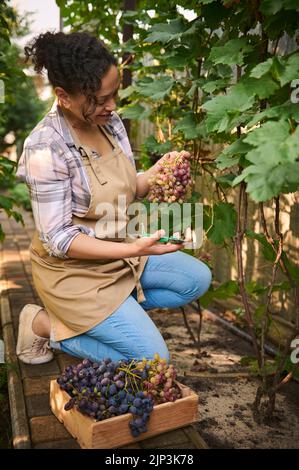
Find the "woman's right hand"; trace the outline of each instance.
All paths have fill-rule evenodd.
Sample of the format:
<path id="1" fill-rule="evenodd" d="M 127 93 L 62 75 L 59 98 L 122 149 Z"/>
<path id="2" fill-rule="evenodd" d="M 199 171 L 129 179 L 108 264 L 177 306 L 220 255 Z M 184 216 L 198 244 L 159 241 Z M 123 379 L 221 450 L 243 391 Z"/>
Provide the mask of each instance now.
<path id="1" fill-rule="evenodd" d="M 150 237 L 138 238 L 133 244 L 138 256 L 147 255 L 158 255 L 166 253 L 174 252 L 184 248 L 184 243 L 181 244 L 165 243 L 158 242 L 159 239 L 165 235 L 165 230 L 161 229 L 152 234 Z"/>

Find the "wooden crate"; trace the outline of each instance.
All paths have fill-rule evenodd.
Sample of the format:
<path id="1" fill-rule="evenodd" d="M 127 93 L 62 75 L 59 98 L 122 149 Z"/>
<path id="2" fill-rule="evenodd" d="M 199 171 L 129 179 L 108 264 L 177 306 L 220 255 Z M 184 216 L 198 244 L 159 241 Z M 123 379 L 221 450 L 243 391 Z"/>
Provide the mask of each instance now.
<path id="1" fill-rule="evenodd" d="M 168 431 L 179 428 L 197 421 L 198 417 L 198 395 L 185 385 L 178 383 L 181 389 L 182 394 L 182 398 L 175 401 L 161 404 L 155 406 L 150 416 L 148 424 L 148 431 L 135 438 L 131 434 L 130 429 L 128 424 L 132 417 L 130 413 L 114 417 L 101 421 L 96 421 L 90 417 L 84 415 L 74 408 L 68 411 L 64 411 L 64 405 L 69 401 L 70 397 L 65 391 L 61 390 L 55 379 L 50 382 L 50 405 L 53 412 L 60 422 L 62 422 L 71 435 L 76 439 L 82 448 L 101 448 L 105 449 L 112 448 L 118 448 L 127 444 L 137 442 L 162 433 Z"/>

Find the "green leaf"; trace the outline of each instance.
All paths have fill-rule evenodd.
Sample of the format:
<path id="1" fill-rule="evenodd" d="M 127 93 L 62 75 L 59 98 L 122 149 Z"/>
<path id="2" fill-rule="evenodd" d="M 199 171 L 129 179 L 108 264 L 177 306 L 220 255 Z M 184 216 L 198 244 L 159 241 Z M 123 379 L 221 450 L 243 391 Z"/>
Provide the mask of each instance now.
<path id="1" fill-rule="evenodd" d="M 230 168 L 231 167 L 238 164 L 240 159 L 240 156 L 238 155 L 226 155 L 223 153 L 221 153 L 215 160 L 217 164 L 217 168 L 222 169 Z"/>
<path id="2" fill-rule="evenodd" d="M 279 161 L 277 164 L 269 163 L 264 163 L 256 165 L 251 165 L 245 168 L 241 174 L 233 182 L 233 187 L 241 182 L 240 181 L 245 180 L 247 184 L 246 190 L 254 201 L 259 202 L 266 201 L 274 197 L 277 197 L 281 192 L 288 193 L 297 191 L 299 184 L 299 162 L 281 164 Z"/>
<path id="3" fill-rule="evenodd" d="M 221 89 L 226 87 L 229 85 L 229 81 L 226 79 L 215 79 L 217 80 L 212 80 L 205 83 L 202 87 L 203 90 L 207 93 L 212 93 L 217 90 L 221 90 Z"/>
<path id="4" fill-rule="evenodd" d="M 234 205 L 230 203 L 218 203 L 220 204 L 214 205 L 212 225 L 210 229 L 207 233 L 207 238 L 217 245 L 222 244 L 226 238 L 233 237 L 235 233 L 237 216 Z"/>
<path id="5" fill-rule="evenodd" d="M 286 281 L 276 284 L 273 285 L 273 291 L 287 291 L 291 290 L 292 286 L 291 288 L 290 282 Z"/>
<path id="6" fill-rule="evenodd" d="M 167 67 L 174 68 L 181 68 L 192 65 L 191 64 L 191 62 L 194 58 L 194 51 L 189 49 L 185 47 L 179 47 L 169 53 L 162 55 L 161 58 L 166 65 Z"/>
<path id="7" fill-rule="evenodd" d="M 169 23 L 158 23 L 154 24 L 151 30 L 148 30 L 150 34 L 146 37 L 144 41 L 151 43 L 156 42 L 167 43 L 170 41 L 178 40 L 186 29 L 186 25 L 184 21 L 180 17 L 174 20 L 170 20 Z"/>
<path id="8" fill-rule="evenodd" d="M 221 186 L 225 188 L 226 187 L 232 187 L 232 181 L 234 180 L 235 176 L 234 174 L 225 174 L 227 175 L 223 175 L 216 178 L 217 183 L 221 184 Z"/>
<path id="9" fill-rule="evenodd" d="M 0 224 L 0 242 L 2 243 L 5 239 L 5 234 L 2 228 L 1 222 Z"/>
<path id="10" fill-rule="evenodd" d="M 212 47 L 210 55 L 208 59 L 209 60 L 216 64 L 239 65 L 243 65 L 245 55 L 253 50 L 253 46 L 249 45 L 246 37 L 242 37 L 229 40 L 225 44 L 217 46 Z"/>
<path id="11" fill-rule="evenodd" d="M 168 76 L 164 76 L 155 80 L 151 79 L 151 82 L 147 81 L 145 82 L 140 80 L 136 85 L 136 88 L 139 94 L 143 96 L 149 97 L 153 100 L 160 100 L 170 93 L 173 86 L 175 82 L 172 78 Z"/>
<path id="12" fill-rule="evenodd" d="M 130 104 L 132 105 L 128 105 L 123 108 L 119 109 L 118 111 L 122 116 L 123 119 L 133 119 L 140 120 L 144 119 L 149 116 L 151 111 L 146 109 L 142 106 L 138 104 Z"/>
<path id="13" fill-rule="evenodd" d="M 187 140 L 190 140 L 195 139 L 201 136 L 201 130 L 200 123 L 197 122 L 194 113 L 189 112 L 178 122 L 174 128 L 174 132 L 179 132 L 179 131 L 183 132 L 184 135 Z"/>
<path id="14" fill-rule="evenodd" d="M 239 294 L 239 287 L 237 281 L 231 280 L 222 284 L 218 287 L 216 289 L 211 286 L 210 287 L 209 291 L 208 291 L 200 298 L 200 302 L 203 307 L 207 308 L 215 298 L 225 300 L 231 297 L 233 297 Z"/>
<path id="15" fill-rule="evenodd" d="M 155 137 L 151 135 L 145 140 L 144 145 L 145 148 L 148 152 L 162 155 L 166 153 L 172 149 L 172 144 L 169 140 L 163 143 L 158 142 L 155 138 Z"/>
<path id="16" fill-rule="evenodd" d="M 299 78 L 299 52 L 296 52 L 291 55 L 286 59 L 283 62 L 285 66 L 284 70 L 281 73 L 279 77 L 278 77 L 281 84 L 281 86 L 283 86 L 287 83 L 291 82 L 292 80 L 297 79 Z"/>
<path id="17" fill-rule="evenodd" d="M 222 169 L 229 168 L 239 163 L 240 155 L 246 154 L 252 147 L 244 142 L 244 136 L 234 142 L 229 146 L 224 149 L 217 157 L 215 161 L 217 164 L 217 168 Z"/>
<path id="18" fill-rule="evenodd" d="M 271 68 L 273 64 L 273 58 L 269 58 L 267 61 L 260 63 L 251 70 L 250 75 L 250 76 L 255 78 L 259 78 L 268 72 Z"/>
<path id="19" fill-rule="evenodd" d="M 249 281 L 245 286 L 246 291 L 250 294 L 262 294 L 266 292 L 268 288 L 268 286 L 263 286 L 255 281 Z"/>
<path id="20" fill-rule="evenodd" d="M 270 16 L 275 14 L 282 9 L 290 9 L 299 10 L 298 0 L 262 0 L 260 7 L 260 11 L 264 14 Z"/>
<path id="21" fill-rule="evenodd" d="M 296 264 L 288 258 L 285 252 L 283 254 L 283 259 L 292 277 L 297 283 L 299 287 L 299 267 L 297 262 Z"/>
<path id="22" fill-rule="evenodd" d="M 7 211 L 12 209 L 13 205 L 13 199 L 2 195 L 0 195 L 0 207 L 6 210 Z"/>
<path id="23" fill-rule="evenodd" d="M 242 112 L 250 108 L 254 102 L 254 96 L 249 91 L 247 87 L 242 84 L 239 84 L 232 87 L 229 91 L 227 95 L 218 96 L 204 103 L 203 107 L 207 112 L 206 126 L 208 131 L 213 132 L 213 131 L 220 132 L 227 132 L 231 130 L 235 127 Z"/>
<path id="24" fill-rule="evenodd" d="M 240 359 L 240 363 L 241 365 L 247 367 L 245 366 L 250 366 L 253 362 L 255 363 L 257 362 L 255 357 L 253 356 L 244 356 Z"/>
<path id="25" fill-rule="evenodd" d="M 246 236 L 252 239 L 256 239 L 262 246 L 262 253 L 265 259 L 270 262 L 274 262 L 276 257 L 275 253 L 272 247 L 268 242 L 265 235 L 261 233 L 256 233 L 250 230 L 246 230 Z"/>
<path id="26" fill-rule="evenodd" d="M 263 111 L 257 114 L 247 123 L 247 127 L 249 128 L 262 121 L 266 118 L 272 119 L 273 118 L 279 118 L 283 120 L 286 120 L 290 118 L 294 119 L 297 122 L 299 122 L 299 103 L 292 103 L 289 101 L 281 105 L 270 107 Z"/>
<path id="27" fill-rule="evenodd" d="M 244 142 L 249 144 L 255 147 L 258 147 L 266 143 L 273 142 L 278 144 L 284 141 L 289 135 L 290 128 L 289 124 L 285 121 L 273 122 L 272 121 L 264 124 L 259 128 L 253 130 L 244 138 Z M 265 156 L 266 161 L 268 161 L 269 156 Z"/>
<path id="28" fill-rule="evenodd" d="M 278 83 L 273 80 L 270 75 L 263 75 L 258 79 L 249 77 L 243 78 L 240 81 L 235 87 L 237 88 L 241 86 L 245 89 L 248 96 L 253 95 L 257 95 L 260 99 L 264 99 L 270 97 L 279 87 Z"/>
<path id="29" fill-rule="evenodd" d="M 252 69 L 250 73 L 250 76 L 254 78 L 260 78 L 265 75 L 267 74 L 276 80 L 279 80 L 280 76 L 284 72 L 285 68 L 284 62 L 282 58 L 276 56 L 271 58 L 270 58 L 266 61 L 259 64 Z"/>
<path id="30" fill-rule="evenodd" d="M 121 99 L 124 99 L 132 95 L 136 90 L 136 89 L 132 84 L 124 89 L 119 90 L 118 94 Z"/>

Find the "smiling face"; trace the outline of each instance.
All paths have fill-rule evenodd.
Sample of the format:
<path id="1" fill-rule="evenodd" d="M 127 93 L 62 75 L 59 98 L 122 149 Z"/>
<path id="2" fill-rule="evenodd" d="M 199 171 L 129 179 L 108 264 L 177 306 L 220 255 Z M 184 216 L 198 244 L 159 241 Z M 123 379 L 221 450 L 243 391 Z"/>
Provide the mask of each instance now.
<path id="1" fill-rule="evenodd" d="M 101 86 L 94 96 L 96 101 L 95 105 L 89 102 L 85 95 L 81 94 L 77 95 L 70 95 L 62 87 L 56 87 L 54 90 L 58 100 L 58 104 L 76 121 L 81 124 L 98 125 L 102 125 L 106 124 L 110 117 L 112 111 L 116 110 L 116 103 L 117 95 L 120 84 L 120 80 L 117 66 L 111 65 L 108 71 L 101 80 Z"/>

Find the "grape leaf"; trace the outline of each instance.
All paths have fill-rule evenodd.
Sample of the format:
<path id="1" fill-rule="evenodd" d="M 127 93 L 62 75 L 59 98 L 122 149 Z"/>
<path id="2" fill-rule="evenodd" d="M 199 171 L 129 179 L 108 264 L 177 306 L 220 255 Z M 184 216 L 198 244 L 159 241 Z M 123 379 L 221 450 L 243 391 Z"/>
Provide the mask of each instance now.
<path id="1" fill-rule="evenodd" d="M 290 128 L 289 124 L 285 121 L 280 120 L 282 121 L 276 122 L 271 121 L 264 124 L 259 128 L 253 130 L 244 138 L 244 142 L 249 144 L 255 147 L 258 147 L 264 144 L 273 142 L 278 144 L 286 139 L 289 135 Z"/>
<path id="2" fill-rule="evenodd" d="M 135 87 L 131 85 L 123 89 L 119 90 L 119 97 L 122 99 L 124 99 L 131 95 L 132 95 L 132 93 L 136 91 Z"/>
<path id="3" fill-rule="evenodd" d="M 233 237 L 235 233 L 237 216 L 235 208 L 233 204 L 229 203 L 220 203 L 216 205 L 215 204 L 213 209 L 214 215 L 211 228 L 207 232 L 207 238 L 217 245 L 222 244 L 226 238 Z"/>
<path id="4" fill-rule="evenodd" d="M 270 16 L 275 14 L 282 9 L 290 9 L 299 10 L 298 0 L 262 0 L 260 7 L 260 11 L 264 14 Z"/>
<path id="5" fill-rule="evenodd" d="M 150 43 L 157 42 L 166 43 L 170 41 L 178 40 L 186 29 L 186 25 L 184 21 L 180 17 L 174 20 L 170 20 L 169 23 L 160 23 L 154 24 L 149 32 L 150 34 L 146 37 L 144 41 Z"/>
<path id="6" fill-rule="evenodd" d="M 259 78 L 269 71 L 271 68 L 273 64 L 273 58 L 269 58 L 267 61 L 263 62 L 260 63 L 251 70 L 250 75 L 250 76 L 255 78 Z"/>
<path id="7" fill-rule="evenodd" d="M 235 38 L 228 41 L 222 45 L 216 45 L 212 47 L 210 55 L 208 59 L 209 60 L 216 64 L 239 65 L 243 65 L 244 61 L 244 56 L 248 53 L 252 51 L 253 47 L 249 45 L 246 37 L 242 37 L 240 38 Z"/>
<path id="8" fill-rule="evenodd" d="M 297 52 L 288 57 L 284 62 L 285 68 L 282 72 L 279 77 L 278 77 L 281 84 L 281 86 L 283 86 L 294 79 L 298 79 L 299 75 L 299 53 Z"/>
<path id="9" fill-rule="evenodd" d="M 282 192 L 287 193 L 296 191 L 299 186 L 299 162 L 282 164 L 279 162 L 275 164 L 266 163 L 255 165 L 251 165 L 245 168 L 241 174 L 233 182 L 233 187 L 241 181 L 245 180 L 247 184 L 246 192 L 248 192 L 253 200 L 257 202 L 266 201 L 274 197 L 276 197 Z"/>
<path id="10" fill-rule="evenodd" d="M 142 106 L 138 104 L 130 104 L 118 110 L 118 111 L 122 116 L 122 118 L 127 119 L 133 119 L 140 120 L 144 119 L 149 116 L 151 111 L 146 109 Z"/>
<path id="11" fill-rule="evenodd" d="M 200 302 L 202 306 L 202 307 L 207 308 L 215 298 L 225 300 L 229 298 L 229 297 L 233 297 L 239 294 L 239 289 L 238 282 L 233 280 L 230 280 L 220 285 L 219 287 L 215 288 L 211 285 L 209 290 L 200 298 Z"/>
<path id="12" fill-rule="evenodd" d="M 292 103 L 288 101 L 281 105 L 270 107 L 262 112 L 257 114 L 247 123 L 247 127 L 249 128 L 266 118 L 277 118 L 284 119 L 293 118 L 297 122 L 299 122 L 299 103 Z"/>
<path id="13" fill-rule="evenodd" d="M 203 104 L 203 109 L 207 110 L 207 117 L 206 122 L 207 130 L 211 132 L 215 131 L 218 132 L 231 130 L 235 126 L 242 111 L 244 111 L 250 108 L 254 102 L 254 96 L 249 94 L 246 86 L 240 85 L 239 87 L 235 86 L 230 89 L 227 95 L 217 96 Z"/>
<path id="14" fill-rule="evenodd" d="M 180 120 L 174 128 L 174 132 L 182 131 L 184 135 L 187 140 L 195 139 L 201 136 L 202 134 L 202 128 L 201 123 L 197 122 L 193 113 L 186 113 L 186 115 L 181 119 Z"/>
<path id="15" fill-rule="evenodd" d="M 265 259 L 270 262 L 274 262 L 276 257 L 275 252 L 272 247 L 268 242 L 265 235 L 261 233 L 256 233 L 250 230 L 246 230 L 246 236 L 252 239 L 256 239 L 262 246 L 262 252 Z"/>
<path id="16" fill-rule="evenodd" d="M 212 80 L 205 83 L 202 87 L 203 90 L 208 93 L 212 93 L 216 90 L 218 90 L 226 87 L 229 85 L 229 81 L 226 79 L 215 79 L 217 80 Z"/>
<path id="17" fill-rule="evenodd" d="M 165 76 L 158 79 L 145 82 L 144 81 L 140 81 L 136 84 L 137 92 L 143 96 L 149 97 L 154 100 L 159 100 L 164 99 L 165 95 L 169 94 L 175 82 L 170 76 Z"/>
<path id="18" fill-rule="evenodd" d="M 239 162 L 240 155 L 245 154 L 251 149 L 251 146 L 245 143 L 244 142 L 244 136 L 234 142 L 229 146 L 224 149 L 217 157 L 215 161 L 217 164 L 217 168 L 221 169 L 225 169 L 235 165 Z"/>
<path id="19" fill-rule="evenodd" d="M 279 87 L 278 83 L 274 81 L 270 75 L 266 74 L 258 79 L 251 77 L 247 77 L 243 76 L 239 83 L 234 87 L 238 89 L 241 85 L 247 91 L 248 96 L 253 95 L 257 95 L 261 99 L 267 98 L 273 94 Z"/>
<path id="20" fill-rule="evenodd" d="M 163 143 L 159 143 L 152 134 L 145 140 L 144 145 L 147 151 L 154 153 L 163 154 L 171 150 L 172 146 L 172 144 L 169 140 Z"/>

